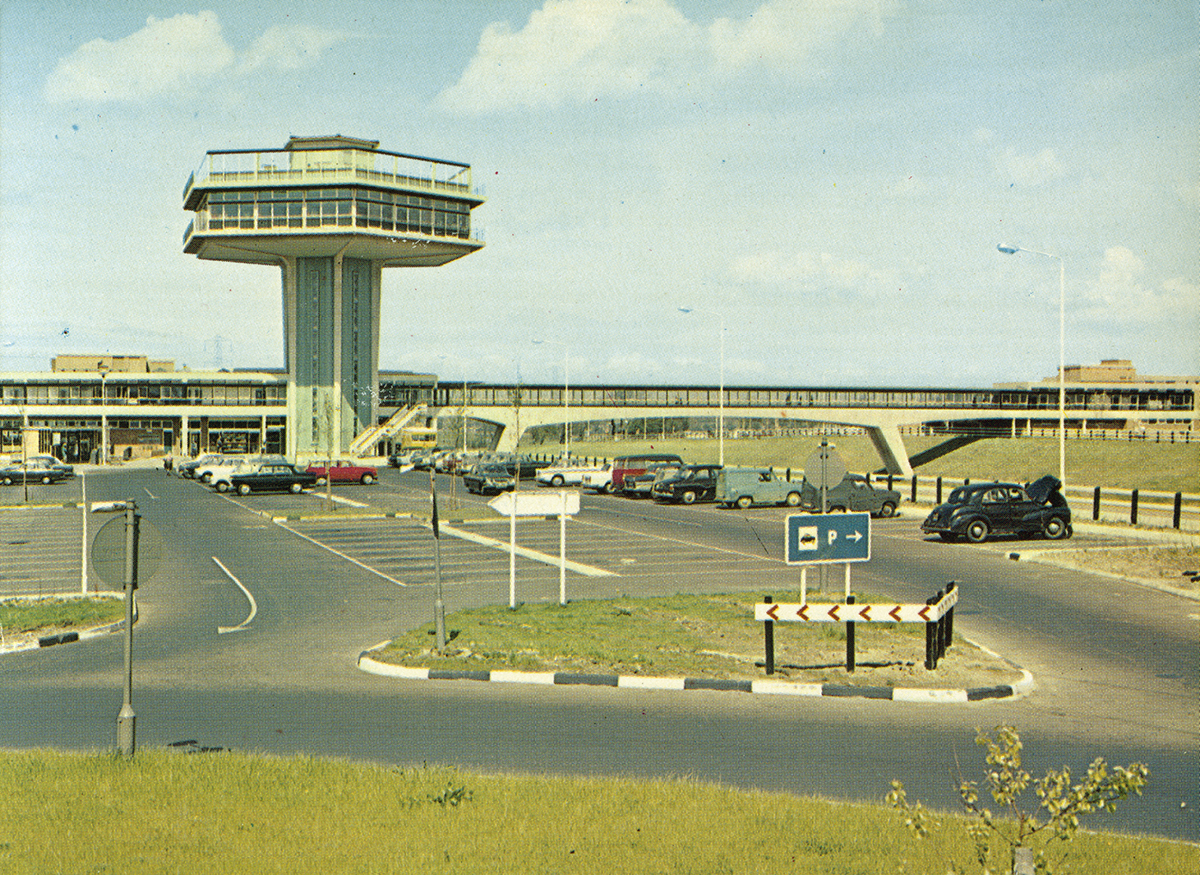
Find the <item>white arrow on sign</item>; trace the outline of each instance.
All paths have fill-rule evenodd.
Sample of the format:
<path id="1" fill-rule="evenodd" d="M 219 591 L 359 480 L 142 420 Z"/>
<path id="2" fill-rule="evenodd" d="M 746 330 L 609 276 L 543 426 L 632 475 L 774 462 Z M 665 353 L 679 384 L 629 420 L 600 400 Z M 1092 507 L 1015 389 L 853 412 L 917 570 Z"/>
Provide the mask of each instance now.
<path id="1" fill-rule="evenodd" d="M 580 496 L 578 491 L 563 490 L 559 491 L 540 491 L 534 492 L 502 492 L 488 502 L 488 506 L 503 516 L 547 516 L 573 515 L 578 513 L 580 508 Z"/>
<path id="2" fill-rule="evenodd" d="M 861 532 L 856 530 L 852 534 L 847 536 L 848 539 L 853 541 L 857 543 L 859 541 L 864 537 Z"/>

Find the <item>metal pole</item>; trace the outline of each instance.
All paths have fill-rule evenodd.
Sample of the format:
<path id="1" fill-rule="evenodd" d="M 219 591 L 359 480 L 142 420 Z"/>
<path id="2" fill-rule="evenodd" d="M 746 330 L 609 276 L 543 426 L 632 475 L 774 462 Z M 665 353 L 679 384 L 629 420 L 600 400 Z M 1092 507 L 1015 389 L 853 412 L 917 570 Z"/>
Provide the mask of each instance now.
<path id="1" fill-rule="evenodd" d="M 442 568 L 440 552 L 440 536 L 438 516 L 436 487 L 433 470 L 430 468 L 430 479 L 432 507 L 432 526 L 435 539 L 435 598 L 434 613 L 437 649 L 440 654 L 444 652 L 446 642 L 442 580 Z"/>
<path id="2" fill-rule="evenodd" d="M 720 321 L 720 339 L 719 346 L 720 350 L 719 389 L 719 464 L 724 467 L 724 411 L 725 403 L 724 372 L 725 324 L 723 314 L 718 314 Z"/>
<path id="3" fill-rule="evenodd" d="M 117 718 L 117 752 L 128 756 L 134 754 L 136 742 L 136 717 L 132 705 L 132 677 L 133 609 L 134 595 L 137 585 L 137 555 L 139 518 L 136 512 L 136 506 L 134 500 L 127 500 L 125 507 L 126 543 L 124 581 L 125 616 L 124 668 L 123 703 Z"/>
<path id="4" fill-rule="evenodd" d="M 764 650 L 766 675 L 770 676 L 774 674 L 774 622 L 768 619 L 764 623 Z M 773 602 L 773 597 L 769 595 L 764 597 L 764 604 L 770 604 Z"/>
<path id="5" fill-rule="evenodd" d="M 564 491 L 560 493 L 561 506 L 559 518 L 560 528 L 560 605 L 565 606 L 567 602 L 566 596 L 565 577 L 565 539 L 567 511 L 567 493 Z"/>
<path id="6" fill-rule="evenodd" d="M 1060 263 L 1060 326 L 1059 386 L 1059 462 L 1061 489 L 1064 496 L 1066 491 L 1065 458 L 1065 261 L 1060 257 L 1056 256 Z"/>

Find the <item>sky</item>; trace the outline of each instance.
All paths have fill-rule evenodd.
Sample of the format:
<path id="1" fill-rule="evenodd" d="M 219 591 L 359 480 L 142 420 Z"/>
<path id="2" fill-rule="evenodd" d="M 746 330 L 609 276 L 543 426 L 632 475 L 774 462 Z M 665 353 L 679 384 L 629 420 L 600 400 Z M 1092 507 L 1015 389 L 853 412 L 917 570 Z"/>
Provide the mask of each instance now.
<path id="1" fill-rule="evenodd" d="M 279 269 L 203 261 L 182 252 L 184 183 L 208 150 L 281 148 L 290 137 L 340 134 L 379 141 L 381 149 L 471 164 L 484 203 L 471 216 L 484 249 L 443 267 L 384 271 L 380 368 L 435 373 L 445 380 L 659 384 L 985 387 L 1054 376 L 1059 361 L 1059 264 L 1065 275 L 1065 353 L 1067 364 L 1126 358 L 1144 375 L 1200 375 L 1200 31 L 1195 0 L 993 0 L 764 0 L 405 0 L 209 2 L 196 6 L 138 0 L 0 1 L 0 371 L 45 371 L 59 353 L 146 355 L 193 367 L 279 368 L 284 364 Z M 1001 254 L 1000 242 L 1050 254 Z"/>

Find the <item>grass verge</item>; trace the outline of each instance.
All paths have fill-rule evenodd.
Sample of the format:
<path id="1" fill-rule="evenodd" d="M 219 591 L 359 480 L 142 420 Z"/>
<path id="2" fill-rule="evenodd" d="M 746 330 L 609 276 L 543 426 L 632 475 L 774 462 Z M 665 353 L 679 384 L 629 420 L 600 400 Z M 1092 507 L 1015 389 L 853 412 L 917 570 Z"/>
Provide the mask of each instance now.
<path id="1" fill-rule="evenodd" d="M 19 597 L 0 599 L 0 627 L 6 635 L 34 634 L 42 631 L 80 629 L 118 621 L 124 618 L 124 602 L 121 598 L 101 597 L 71 597 L 29 598 Z"/>
<path id="2" fill-rule="evenodd" d="M 5 787 L 5 804 L 0 807 L 0 869 L 8 873 L 89 872 L 354 873 L 594 873 L 848 873 L 945 872 L 948 860 L 972 861 L 971 844 L 957 818 L 922 842 L 909 837 L 901 814 L 879 805 L 843 804 L 776 793 L 750 792 L 683 779 L 650 781 L 475 774 L 448 768 L 398 768 L 300 757 L 282 758 L 230 753 L 193 754 L 147 749 L 132 758 L 59 752 L 0 752 L 0 786 Z M 1200 848 L 1150 838 L 1099 833 L 1078 835 L 1060 872 L 1078 875 L 1198 871 Z"/>
<path id="3" fill-rule="evenodd" d="M 763 624 L 754 621 L 755 595 L 741 593 L 579 601 L 563 606 L 551 604 L 482 607 L 454 612 L 446 618 L 448 645 L 444 654 L 437 654 L 432 623 L 405 633 L 372 655 L 376 660 L 399 665 L 445 669 L 588 673 L 630 676 L 755 680 L 765 678 Z M 856 630 L 856 672 L 846 673 L 845 627 L 841 623 L 776 623 L 775 640 L 776 679 L 800 683 L 837 683 L 876 686 L 958 689 L 1016 683 L 1022 675 L 1007 663 L 956 637 L 935 671 L 924 669 L 925 624 L 858 623 Z M 859 595 L 860 605 L 878 601 Z M 799 601 L 780 594 L 776 601 Z"/>

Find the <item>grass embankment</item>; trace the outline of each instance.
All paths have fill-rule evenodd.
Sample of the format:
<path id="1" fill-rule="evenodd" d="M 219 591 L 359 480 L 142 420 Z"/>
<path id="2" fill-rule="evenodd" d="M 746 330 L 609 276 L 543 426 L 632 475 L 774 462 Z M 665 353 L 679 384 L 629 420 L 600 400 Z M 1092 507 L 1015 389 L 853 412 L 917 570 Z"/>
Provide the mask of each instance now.
<path id="1" fill-rule="evenodd" d="M 1067 479 L 1070 484 L 1130 489 L 1193 493 L 1200 492 L 1200 443 L 1184 444 L 1087 440 L 1069 440 L 1066 445 Z M 959 448 L 916 469 L 919 475 L 1026 482 L 1058 469 L 1058 440 L 1052 437 L 1023 438 L 987 438 Z M 802 469 L 807 458 L 820 444 L 819 436 L 792 438 L 725 439 L 725 460 L 728 465 Z M 718 458 L 718 443 L 715 439 L 572 442 L 571 455 L 608 458 L 649 449 L 676 453 L 689 463 L 715 462 Z M 850 472 L 879 471 L 883 463 L 867 435 L 838 435 L 830 437 Z M 903 436 L 910 457 L 943 442 L 947 436 Z M 559 454 L 563 448 L 557 444 L 522 443 L 520 450 L 538 454 Z"/>
<path id="2" fill-rule="evenodd" d="M 25 635 L 62 630 L 77 630 L 119 621 L 124 617 L 124 602 L 121 598 L 102 597 L 55 597 L 51 598 L 10 598 L 0 600 L 0 628 L 4 636 Z"/>
<path id="3" fill-rule="evenodd" d="M 439 656 L 434 645 L 432 623 L 406 633 L 371 655 L 378 661 L 407 666 L 465 670 L 503 670 L 533 672 L 571 672 L 628 676 L 765 680 L 763 628 L 754 618 L 755 594 L 728 594 L 594 600 L 548 605 L 497 606 L 462 610 L 447 616 L 447 649 Z M 957 689 L 1015 683 L 1022 675 L 1006 663 L 957 638 L 933 672 L 924 668 L 925 624 L 857 624 L 855 673 L 847 673 L 844 624 L 786 622 L 775 626 L 776 681 Z M 877 601 L 859 594 L 861 605 Z M 779 594 L 779 601 L 797 601 Z"/>
<path id="4" fill-rule="evenodd" d="M 144 749 L 136 757 L 32 751 L 0 753 L 0 782 L 6 797 L 0 809 L 0 870 L 16 874 L 57 872 L 295 873 L 561 872 L 580 873 L 844 873 L 945 872 L 949 861 L 972 862 L 973 850 L 959 820 L 920 842 L 909 835 L 900 814 L 880 806 L 844 804 L 780 794 L 744 791 L 687 780 L 636 780 L 482 775 L 444 768 L 398 768 L 298 757 L 284 759 L 233 753 L 188 754 Z M 1079 874 L 1197 872 L 1199 848 L 1140 837 L 1081 833 L 1071 845 L 1068 860 L 1058 871 Z"/>

